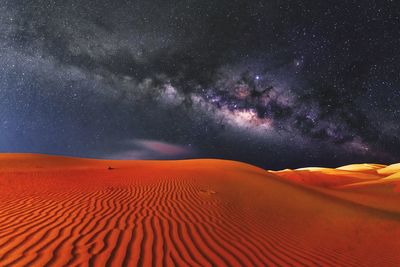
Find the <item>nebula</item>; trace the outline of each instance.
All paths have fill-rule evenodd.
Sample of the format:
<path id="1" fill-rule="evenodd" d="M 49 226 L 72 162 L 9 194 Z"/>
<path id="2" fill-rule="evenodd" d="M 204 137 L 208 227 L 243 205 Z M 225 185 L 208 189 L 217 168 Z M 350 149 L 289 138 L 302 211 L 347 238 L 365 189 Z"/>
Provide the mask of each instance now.
<path id="1" fill-rule="evenodd" d="M 392 162 L 398 159 L 400 147 L 398 122 L 400 118 L 398 89 L 399 84 L 398 25 L 395 14 L 398 8 L 393 2 L 361 6 L 356 3 L 321 3 L 315 0 L 308 3 L 270 1 L 266 3 L 242 1 L 195 2 L 185 3 L 150 1 L 68 1 L 45 1 L 40 4 L 30 0 L 12 1 L 1 0 L 0 11 L 0 70 L 0 152 L 34 152 L 107 158 L 127 151 L 120 140 L 149 139 L 195 149 L 198 156 L 236 159 L 269 168 L 299 167 L 305 164 L 331 166 L 356 162 Z M 175 154 L 176 158 L 190 158 L 190 154 Z M 154 158 L 163 157 L 162 153 L 153 153 Z"/>

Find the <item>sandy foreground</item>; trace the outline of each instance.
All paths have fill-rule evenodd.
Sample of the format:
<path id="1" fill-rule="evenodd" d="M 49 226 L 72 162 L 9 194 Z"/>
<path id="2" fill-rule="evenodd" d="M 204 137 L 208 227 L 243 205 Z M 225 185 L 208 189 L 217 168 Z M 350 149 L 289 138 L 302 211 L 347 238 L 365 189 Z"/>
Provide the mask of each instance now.
<path id="1" fill-rule="evenodd" d="M 243 163 L 219 160 L 154 161 L 114 161 L 79 159 L 53 156 L 26 154 L 0 154 L 0 266 L 400 266 L 400 195 L 398 188 L 400 165 L 387 166 L 374 164 L 351 165 L 336 169 L 311 168 L 273 172 L 260 169 Z"/>

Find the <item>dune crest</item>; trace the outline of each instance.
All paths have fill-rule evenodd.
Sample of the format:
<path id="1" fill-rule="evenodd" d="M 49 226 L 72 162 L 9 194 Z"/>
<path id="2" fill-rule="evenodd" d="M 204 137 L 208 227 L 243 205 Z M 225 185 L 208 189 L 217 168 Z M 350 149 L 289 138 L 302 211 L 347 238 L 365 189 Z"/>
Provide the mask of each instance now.
<path id="1" fill-rule="evenodd" d="M 278 172 L 270 172 L 242 163 L 220 160 L 148 161 L 119 161 L 80 159 L 28 154 L 2 154 L 0 160 L 0 266 L 289 266 L 398 266 L 400 262 L 400 218 L 395 214 L 367 206 L 369 202 L 362 205 L 353 200 L 348 201 L 343 195 L 353 196 L 359 188 L 344 188 L 358 182 L 385 179 L 378 171 L 386 167 L 347 167 L 341 170 L 289 170 Z M 370 194 L 372 199 L 384 196 L 385 190 L 379 195 L 370 188 L 376 188 L 371 185 L 357 194 Z M 318 177 L 324 177 L 324 185 L 317 184 Z M 362 178 L 358 172 L 365 172 L 367 178 Z M 358 174 L 353 177 L 348 173 L 352 171 Z M 377 169 L 376 174 L 370 171 Z"/>
<path id="2" fill-rule="evenodd" d="M 393 164 L 388 166 L 379 164 L 354 164 L 336 168 L 329 168 L 309 167 L 292 170 L 288 169 L 280 171 L 269 171 L 282 179 L 298 184 L 319 192 L 368 207 L 384 211 L 400 214 L 400 177 L 400 164 Z"/>

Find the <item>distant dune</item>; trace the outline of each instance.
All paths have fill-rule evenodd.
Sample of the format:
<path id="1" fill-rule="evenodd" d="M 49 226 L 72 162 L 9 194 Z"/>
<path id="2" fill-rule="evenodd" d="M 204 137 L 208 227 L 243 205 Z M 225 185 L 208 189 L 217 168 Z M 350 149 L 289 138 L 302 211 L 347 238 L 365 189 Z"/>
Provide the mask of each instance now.
<path id="1" fill-rule="evenodd" d="M 243 163 L 213 159 L 174 161 L 121 161 L 78 159 L 54 156 L 23 154 L 0 154 L 0 266 L 400 266 L 400 199 L 399 195 L 400 165 L 387 166 L 372 164 L 349 165 L 336 169 L 308 168 L 275 172 L 263 170 Z"/>
<path id="2" fill-rule="evenodd" d="M 335 169 L 327 168 L 304 168 L 293 170 L 286 170 L 274 172 L 269 172 L 279 177 L 322 193 L 340 198 L 368 207 L 396 214 L 400 214 L 400 164 L 395 164 L 387 166 L 376 164 L 356 164 L 340 167 Z"/>

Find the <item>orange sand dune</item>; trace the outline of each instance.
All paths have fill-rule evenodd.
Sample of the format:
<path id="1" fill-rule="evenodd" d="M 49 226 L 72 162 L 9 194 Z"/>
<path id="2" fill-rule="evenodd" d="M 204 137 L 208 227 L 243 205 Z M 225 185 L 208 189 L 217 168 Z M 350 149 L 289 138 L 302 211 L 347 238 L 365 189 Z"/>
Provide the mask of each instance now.
<path id="1" fill-rule="evenodd" d="M 283 179 L 304 186 L 313 190 L 353 202 L 365 206 L 393 213 L 400 214 L 400 164 L 395 164 L 387 166 L 378 164 L 353 164 L 334 169 L 328 168 L 304 168 L 293 170 L 288 169 L 280 171 L 269 171 Z"/>
<path id="2" fill-rule="evenodd" d="M 353 196 L 358 188 L 337 188 L 303 183 L 297 178 L 294 184 L 289 176 L 282 178 L 282 172 L 269 172 L 242 163 L 219 160 L 156 161 L 108 161 L 21 154 L 2 154 L 0 158 L 0 266 L 400 266 L 400 216 L 395 212 L 368 206 L 368 202 L 358 204 L 341 196 L 335 196 L 336 192 Z M 354 173 L 365 171 L 366 175 L 377 175 L 370 170 L 358 169 Z M 373 190 L 371 184 L 362 194 Z M 354 181 L 363 180 L 358 173 Z M 384 190 L 379 197 L 386 197 Z M 346 180 L 352 178 L 345 173 Z"/>

